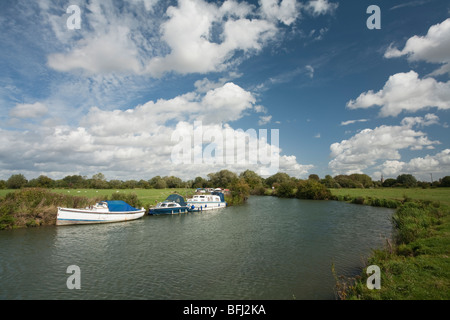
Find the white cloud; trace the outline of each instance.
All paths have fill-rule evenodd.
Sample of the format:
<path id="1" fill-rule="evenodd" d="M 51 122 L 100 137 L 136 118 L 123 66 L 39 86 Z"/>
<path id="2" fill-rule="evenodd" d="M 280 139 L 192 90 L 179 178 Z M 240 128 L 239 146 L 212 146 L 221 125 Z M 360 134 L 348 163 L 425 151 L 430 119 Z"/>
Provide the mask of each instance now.
<path id="1" fill-rule="evenodd" d="M 366 122 L 370 120 L 367 119 L 360 119 L 356 120 L 350 120 L 341 122 L 341 126 L 346 126 L 352 124 L 362 122 Z"/>
<path id="2" fill-rule="evenodd" d="M 379 168 L 385 177 L 395 177 L 401 174 L 412 174 L 418 178 L 428 180 L 430 173 L 437 173 L 443 176 L 448 175 L 450 168 L 450 149 L 446 149 L 434 155 L 427 155 L 424 157 L 420 157 L 414 158 L 407 162 L 397 161 L 385 161 Z"/>
<path id="3" fill-rule="evenodd" d="M 47 106 L 42 103 L 38 102 L 37 102 L 33 104 L 17 104 L 14 108 L 10 110 L 9 115 L 12 117 L 20 118 L 24 119 L 29 118 L 38 118 L 43 116 L 47 114 L 48 110 Z"/>
<path id="4" fill-rule="evenodd" d="M 312 14 L 316 16 L 318 15 L 331 14 L 338 8 L 339 4 L 337 3 L 331 3 L 327 1 L 329 0 L 310 0 L 305 6 L 306 10 L 308 11 Z"/>
<path id="5" fill-rule="evenodd" d="M 269 147 L 280 155 L 280 148 L 267 138 L 260 135 L 247 141 L 244 130 L 234 129 L 227 123 L 244 117 L 247 111 L 253 111 L 256 101 L 252 94 L 233 83 L 227 83 L 211 90 L 205 93 L 191 92 L 169 99 L 162 99 L 151 101 L 127 110 L 103 110 L 93 106 L 77 126 L 59 125 L 51 127 L 36 127 L 27 132 L 0 129 L 0 174 L 6 179 L 13 172 L 20 172 L 31 178 L 43 172 L 56 178 L 61 178 L 69 174 L 91 175 L 101 171 L 110 179 L 148 179 L 156 175 L 175 175 L 185 179 L 191 179 L 196 176 L 227 169 L 238 173 L 250 168 L 262 174 L 273 174 L 274 168 L 268 168 L 267 163 L 252 164 L 237 161 L 229 163 L 206 163 L 187 165 L 174 164 L 171 157 L 176 141 L 172 141 L 173 133 L 183 127 L 190 127 L 197 121 L 203 121 L 203 133 L 216 132 L 225 136 L 226 132 L 249 145 L 257 145 L 261 148 Z M 279 167 L 297 174 L 301 174 L 307 171 L 309 167 L 297 163 L 295 157 L 281 156 Z M 208 144 L 208 135 L 203 135 L 203 144 L 193 146 L 198 149 Z M 224 152 L 231 152 L 227 146 Z"/>
<path id="6" fill-rule="evenodd" d="M 347 103 L 348 109 L 367 108 L 375 106 L 381 106 L 380 115 L 385 117 L 390 116 L 397 116 L 403 111 L 414 112 L 431 107 L 436 107 L 439 109 L 450 109 L 450 81 L 446 82 L 439 82 L 432 78 L 419 79 L 418 74 L 413 71 L 406 73 L 400 73 L 390 76 L 383 89 L 375 93 L 371 90 L 360 95 L 356 100 L 352 100 Z"/>
<path id="7" fill-rule="evenodd" d="M 416 35 L 408 39 L 403 49 L 399 50 L 391 45 L 386 51 L 384 56 L 387 58 L 392 58 L 404 56 L 407 56 L 409 61 L 425 61 L 431 63 L 443 64 L 440 68 L 432 73 L 432 75 L 438 75 L 448 73 L 450 73 L 450 18 L 449 18 L 439 24 L 437 24 L 430 27 L 426 36 L 418 36 Z"/>
<path id="8" fill-rule="evenodd" d="M 260 116 L 260 121 L 259 119 L 258 124 L 261 125 L 259 126 L 264 125 L 270 122 L 272 118 L 272 116 L 270 115 L 268 116 Z"/>
<path id="9" fill-rule="evenodd" d="M 436 119 L 433 115 L 428 115 L 424 118 L 420 119 L 405 118 L 402 122 L 402 126 L 388 126 L 384 125 L 373 129 L 367 129 L 363 130 L 347 140 L 344 140 L 339 143 L 335 143 L 330 146 L 331 155 L 334 159 L 329 162 L 329 167 L 336 173 L 350 174 L 351 173 L 362 173 L 364 170 L 376 165 L 379 160 L 400 160 L 401 156 L 399 151 L 404 149 L 415 150 L 430 149 L 441 142 L 430 140 L 425 133 L 413 129 L 414 125 L 434 124 Z M 397 164 L 392 162 L 390 165 Z"/>
<path id="10" fill-rule="evenodd" d="M 261 9 L 265 16 L 270 19 L 275 19 L 280 21 L 287 25 L 292 24 L 298 17 L 300 15 L 299 6 L 295 0 L 261 0 Z"/>

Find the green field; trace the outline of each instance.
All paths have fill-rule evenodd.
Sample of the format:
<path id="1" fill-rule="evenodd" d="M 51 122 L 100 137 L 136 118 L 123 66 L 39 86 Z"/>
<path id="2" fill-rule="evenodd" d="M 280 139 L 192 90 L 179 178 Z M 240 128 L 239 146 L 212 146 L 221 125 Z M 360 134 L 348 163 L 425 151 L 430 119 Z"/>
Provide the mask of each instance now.
<path id="1" fill-rule="evenodd" d="M 343 189 L 330 189 L 330 190 L 334 196 L 367 197 L 383 199 L 403 200 L 407 198 L 414 200 L 426 200 L 436 202 L 450 206 L 450 188 L 432 188 L 428 189 L 416 188 L 384 188 L 368 189 L 347 188 Z"/>
<path id="2" fill-rule="evenodd" d="M 117 189 L 119 190 L 111 189 L 102 189 L 98 190 L 92 189 L 51 189 L 52 192 L 60 193 L 70 195 L 79 196 L 83 196 L 89 198 L 96 198 L 109 197 L 115 193 L 135 193 L 146 208 L 153 205 L 166 199 L 168 195 L 176 192 L 185 197 L 188 195 L 192 195 L 195 191 L 194 189 L 187 189 L 181 188 L 179 189 Z M 8 192 L 13 192 L 16 190 L 0 190 L 0 196 L 5 196 Z"/>

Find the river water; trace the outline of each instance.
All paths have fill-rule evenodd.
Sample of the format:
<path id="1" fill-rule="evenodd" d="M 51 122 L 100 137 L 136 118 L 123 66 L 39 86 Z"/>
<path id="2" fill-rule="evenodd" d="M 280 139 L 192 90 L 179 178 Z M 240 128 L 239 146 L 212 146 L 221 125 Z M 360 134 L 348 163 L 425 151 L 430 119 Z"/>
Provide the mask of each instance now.
<path id="1" fill-rule="evenodd" d="M 170 216 L 146 216 L 142 219 L 128 222 L 98 225 L 47 227 L 6 231 L 0 231 L 0 299 L 121 299 L 182 300 L 248 300 L 334 299 L 334 278 L 330 269 L 333 262 L 338 274 L 349 276 L 360 274 L 364 261 L 371 253 L 371 249 L 381 247 L 392 234 L 392 210 L 330 201 L 312 201 L 271 197 L 250 197 L 248 204 L 214 211 Z M 78 265 L 80 289 L 68 290 L 67 281 L 72 274 L 67 272 L 67 267 Z"/>

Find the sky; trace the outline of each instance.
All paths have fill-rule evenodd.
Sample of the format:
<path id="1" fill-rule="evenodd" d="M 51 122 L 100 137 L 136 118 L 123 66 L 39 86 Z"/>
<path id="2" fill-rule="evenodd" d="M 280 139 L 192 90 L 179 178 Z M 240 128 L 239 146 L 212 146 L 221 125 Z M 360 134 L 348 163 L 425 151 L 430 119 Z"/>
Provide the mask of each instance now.
<path id="1" fill-rule="evenodd" d="M 56 180 L 71 175 L 91 176 L 100 172 L 109 180 L 149 179 L 155 176 L 176 176 L 186 180 L 225 169 L 238 173 L 250 169 L 265 177 L 278 172 L 285 172 L 294 177 L 307 178 L 310 174 L 329 175 L 364 173 L 376 180 L 396 177 L 401 174 L 411 174 L 423 181 L 436 180 L 450 174 L 450 3 L 446 0 L 414 0 L 408 1 L 366 0 L 245 0 L 208 1 L 204 0 L 64 0 L 2 0 L 0 6 L 0 177 L 5 180 L 14 174 L 24 174 L 29 180 L 43 174 Z"/>

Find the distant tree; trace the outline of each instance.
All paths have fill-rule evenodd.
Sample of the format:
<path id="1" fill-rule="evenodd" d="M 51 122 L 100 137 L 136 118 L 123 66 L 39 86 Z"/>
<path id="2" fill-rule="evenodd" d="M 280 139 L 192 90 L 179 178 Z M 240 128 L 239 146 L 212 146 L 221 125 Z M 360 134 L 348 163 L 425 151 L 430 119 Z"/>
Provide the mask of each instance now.
<path id="1" fill-rule="evenodd" d="M 37 186 L 43 188 L 52 188 L 54 185 L 54 180 L 44 175 L 40 175 L 37 179 Z"/>
<path id="2" fill-rule="evenodd" d="M 250 170 L 246 170 L 240 174 L 240 178 L 243 178 L 252 190 L 262 186 L 263 182 L 261 177 L 256 173 L 255 172 Z"/>
<path id="3" fill-rule="evenodd" d="M 6 189 L 7 188 L 6 185 L 6 181 L 4 180 L 0 180 L 0 189 Z"/>
<path id="4" fill-rule="evenodd" d="M 280 184 L 283 182 L 284 182 L 292 180 L 290 176 L 287 174 L 285 173 L 279 172 L 269 177 L 265 180 L 266 185 L 271 189 L 275 182 L 276 183 Z"/>
<path id="5" fill-rule="evenodd" d="M 16 175 L 12 175 L 6 182 L 6 185 L 8 189 L 19 189 L 23 187 L 27 184 L 28 181 L 27 180 L 23 174 L 14 174 Z"/>
<path id="6" fill-rule="evenodd" d="M 331 193 L 324 185 L 317 181 L 312 179 L 304 181 L 299 181 L 297 185 L 297 191 L 295 196 L 300 199 L 322 200 L 331 199 Z"/>
<path id="7" fill-rule="evenodd" d="M 335 176 L 334 179 L 342 188 L 363 188 L 363 184 L 350 178 L 349 176 L 345 175 L 337 175 L 339 176 Z"/>
<path id="8" fill-rule="evenodd" d="M 236 174 L 228 170 L 222 170 L 216 173 L 212 173 L 208 174 L 210 187 L 212 187 L 231 188 L 231 184 L 234 180 L 238 178 Z"/>
<path id="9" fill-rule="evenodd" d="M 392 178 L 389 178 L 385 180 L 382 185 L 384 187 L 390 187 L 394 186 L 397 182 L 397 180 Z"/>
<path id="10" fill-rule="evenodd" d="M 397 183 L 398 183 L 405 187 L 414 187 L 417 185 L 417 181 L 415 177 L 413 175 L 409 174 L 402 174 L 397 177 Z"/>
<path id="11" fill-rule="evenodd" d="M 192 188 L 205 188 L 207 184 L 207 180 L 199 176 L 195 178 L 192 185 Z"/>
<path id="12" fill-rule="evenodd" d="M 441 179 L 440 187 L 450 187 L 450 176 L 445 176 L 445 177 Z"/>
<path id="13" fill-rule="evenodd" d="M 331 175 L 326 175 L 325 178 L 320 181 L 322 184 L 328 188 L 340 188 L 341 186 L 335 181 Z"/>
<path id="14" fill-rule="evenodd" d="M 94 174 L 92 177 L 93 180 L 100 180 L 105 181 L 106 179 L 103 173 L 96 173 L 98 174 Z"/>
<path id="15" fill-rule="evenodd" d="M 310 174 L 308 178 L 308 180 L 311 180 L 320 181 L 320 179 L 318 175 L 316 174 Z"/>
<path id="16" fill-rule="evenodd" d="M 282 182 L 280 184 L 276 184 L 275 193 L 276 196 L 284 198 L 291 198 L 295 196 L 296 185 L 294 181 L 290 180 Z"/>
<path id="17" fill-rule="evenodd" d="M 370 176 L 369 176 L 365 174 L 353 174 L 349 175 L 349 178 L 356 182 L 361 184 L 364 188 L 370 188 L 374 186 L 374 184 Z"/>

